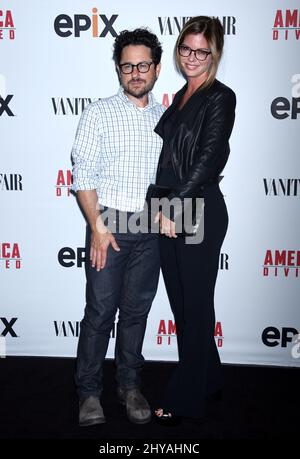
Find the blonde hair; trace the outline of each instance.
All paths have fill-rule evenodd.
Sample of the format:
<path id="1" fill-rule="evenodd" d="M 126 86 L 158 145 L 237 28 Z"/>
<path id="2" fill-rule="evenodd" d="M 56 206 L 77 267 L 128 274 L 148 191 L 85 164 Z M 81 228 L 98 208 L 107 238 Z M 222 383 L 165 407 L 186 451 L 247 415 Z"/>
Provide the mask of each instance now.
<path id="1" fill-rule="evenodd" d="M 206 16 L 197 16 L 190 19 L 183 27 L 177 39 L 174 50 L 174 56 L 175 66 L 178 72 L 184 76 L 185 76 L 180 63 L 180 56 L 177 48 L 183 43 L 185 37 L 190 34 L 195 34 L 202 33 L 207 41 L 211 52 L 211 64 L 208 71 L 208 77 L 201 87 L 201 89 L 211 86 L 211 85 L 215 79 L 218 68 L 222 55 L 224 43 L 224 34 L 223 27 L 219 19 Z"/>

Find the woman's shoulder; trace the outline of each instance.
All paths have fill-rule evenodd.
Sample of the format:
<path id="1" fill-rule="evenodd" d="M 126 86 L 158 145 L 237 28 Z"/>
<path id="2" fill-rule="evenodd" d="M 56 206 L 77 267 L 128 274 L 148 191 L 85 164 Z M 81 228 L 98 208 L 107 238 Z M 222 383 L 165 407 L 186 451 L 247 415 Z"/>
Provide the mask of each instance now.
<path id="1" fill-rule="evenodd" d="M 216 79 L 215 79 L 211 86 L 208 88 L 207 92 L 207 96 L 214 99 L 217 98 L 222 98 L 235 100 L 236 98 L 235 92 L 228 86 Z"/>

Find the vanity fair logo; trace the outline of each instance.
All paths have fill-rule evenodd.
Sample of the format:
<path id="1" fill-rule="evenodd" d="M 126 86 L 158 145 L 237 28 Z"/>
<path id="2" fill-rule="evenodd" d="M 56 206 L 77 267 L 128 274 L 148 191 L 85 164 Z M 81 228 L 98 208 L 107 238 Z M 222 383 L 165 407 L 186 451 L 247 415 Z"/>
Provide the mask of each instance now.
<path id="1" fill-rule="evenodd" d="M 63 38 L 69 37 L 71 36 L 78 37 L 87 32 L 94 38 L 100 38 L 107 37 L 108 34 L 116 38 L 118 34 L 115 29 L 115 22 L 118 17 L 118 14 L 114 14 L 109 17 L 103 14 L 99 14 L 98 8 L 94 7 L 89 15 L 85 14 L 74 14 L 74 16 L 70 16 L 66 14 L 61 14 L 56 17 L 54 21 L 54 29 L 57 35 Z"/>
<path id="2" fill-rule="evenodd" d="M 194 16 L 180 16 L 170 17 L 166 16 L 164 17 L 158 17 L 159 28 L 161 35 L 178 35 L 188 20 Z M 236 35 L 236 18 L 233 16 L 221 16 L 223 17 L 218 17 L 223 26 L 225 36 L 226 35 Z"/>
<path id="3" fill-rule="evenodd" d="M 4 269 L 10 269 L 12 268 L 17 269 L 21 269 L 21 262 L 22 260 L 20 255 L 20 251 L 19 244 L 14 242 L 15 243 L 7 242 L 3 242 L 1 243 L 0 244 L 0 268 L 4 266 Z"/>
<path id="4" fill-rule="evenodd" d="M 56 189 L 56 195 L 57 197 L 66 196 L 70 196 L 71 192 L 72 178 L 72 174 L 71 170 L 58 170 L 55 189 Z"/>
<path id="5" fill-rule="evenodd" d="M 272 101 L 271 106 L 271 113 L 273 117 L 279 120 L 283 120 L 290 117 L 292 120 L 296 120 L 300 112 L 300 74 L 294 74 L 291 78 L 292 87 L 291 88 L 291 98 L 283 97 L 277 97 Z"/>
<path id="6" fill-rule="evenodd" d="M 229 270 L 229 255 L 226 253 L 221 253 L 219 259 L 219 269 L 222 270 Z"/>
<path id="7" fill-rule="evenodd" d="M 272 29 L 273 31 L 273 40 L 277 40 L 281 39 L 286 40 L 299 40 L 300 34 L 300 10 L 294 9 L 296 10 L 277 10 L 275 14 L 274 24 Z"/>
<path id="8" fill-rule="evenodd" d="M 80 325 L 80 321 L 54 321 L 55 336 L 58 337 L 73 337 L 77 338 L 79 337 Z"/>
<path id="9" fill-rule="evenodd" d="M 10 10 L 0 10 L 0 40 L 6 39 L 10 40 L 14 40 L 15 38 L 15 28 L 12 11 Z"/>
<path id="10" fill-rule="evenodd" d="M 23 191 L 23 186 L 22 179 L 23 181 L 22 175 L 15 173 L 0 173 L 0 191 Z"/>
<path id="11" fill-rule="evenodd" d="M 263 276 L 268 277 L 268 276 L 281 277 L 299 277 L 300 259 L 300 251 L 294 250 L 267 250 L 266 253 L 263 266 Z"/>
<path id="12" fill-rule="evenodd" d="M 300 196 L 300 179 L 294 178 L 263 178 L 264 189 L 266 196 L 273 196 L 280 197 L 284 196 L 287 197 L 296 196 Z"/>
<path id="13" fill-rule="evenodd" d="M 77 338 L 79 337 L 80 329 L 80 321 L 67 321 L 62 320 L 58 321 L 54 321 L 54 328 L 55 336 L 59 338 Z M 116 337 L 117 325 L 118 324 L 114 323 L 110 334 L 110 338 L 114 338 Z"/>
<path id="14" fill-rule="evenodd" d="M 86 106 L 95 101 L 99 100 L 99 98 L 78 98 L 74 97 L 72 98 L 56 97 L 51 98 L 54 115 L 59 116 L 74 116 L 81 115 L 84 110 Z"/>
<path id="15" fill-rule="evenodd" d="M 156 338 L 156 345 L 170 345 L 177 341 L 175 339 L 176 337 L 176 323 L 172 320 L 167 320 L 161 319 L 159 323 Z M 221 322 L 216 322 L 214 335 L 217 347 L 219 348 L 223 346 L 223 335 L 222 326 Z"/>

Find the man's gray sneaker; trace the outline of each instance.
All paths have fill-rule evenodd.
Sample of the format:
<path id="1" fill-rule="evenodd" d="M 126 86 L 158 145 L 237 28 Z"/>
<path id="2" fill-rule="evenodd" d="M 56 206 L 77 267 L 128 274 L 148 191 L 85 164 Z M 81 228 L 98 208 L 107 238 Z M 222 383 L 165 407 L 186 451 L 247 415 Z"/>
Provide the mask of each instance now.
<path id="1" fill-rule="evenodd" d="M 119 400 L 122 404 L 126 406 L 127 416 L 130 421 L 137 424 L 143 424 L 148 423 L 151 419 L 151 412 L 150 407 L 147 401 L 141 393 L 138 388 L 130 389 L 125 389 L 118 386 L 117 391 Z"/>
<path id="2" fill-rule="evenodd" d="M 99 400 L 96 396 L 89 396 L 79 402 L 79 426 L 89 426 L 97 424 L 105 423 L 106 419 L 104 415 L 102 407 Z"/>

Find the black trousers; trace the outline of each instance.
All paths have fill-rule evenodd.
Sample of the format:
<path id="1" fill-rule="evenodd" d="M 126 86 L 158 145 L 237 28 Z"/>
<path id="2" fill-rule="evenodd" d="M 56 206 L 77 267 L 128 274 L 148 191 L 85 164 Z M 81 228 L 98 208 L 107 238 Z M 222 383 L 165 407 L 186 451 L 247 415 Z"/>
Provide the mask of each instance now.
<path id="1" fill-rule="evenodd" d="M 179 361 L 167 386 L 161 402 L 162 407 L 170 410 L 173 414 L 190 417 L 202 417 L 205 409 L 205 401 L 208 395 L 222 388 L 222 377 L 220 360 L 214 337 L 215 320 L 214 303 L 214 291 L 218 270 L 220 250 L 227 230 L 228 222 L 227 210 L 222 193 L 216 184 L 204 191 L 205 208 L 204 213 L 204 240 L 199 244 L 186 244 L 184 238 L 169 238 L 164 235 L 160 236 L 160 250 L 163 275 L 169 300 L 176 324 Z"/>
<path id="2" fill-rule="evenodd" d="M 103 387 L 102 382 L 103 366 L 116 313 L 119 308 L 119 314 L 115 350 L 115 359 L 117 368 L 116 377 L 118 385 L 128 389 L 138 387 L 140 383 L 140 374 L 144 361 L 142 350 L 147 318 L 151 305 L 157 290 L 160 267 L 158 234 L 114 234 L 121 251 L 117 253 L 110 245 L 108 249 L 107 260 L 105 268 L 99 271 L 92 267 L 89 261 L 91 231 L 89 225 L 87 229 L 86 248 L 87 259 L 86 264 L 86 304 L 84 316 L 81 325 L 77 354 L 77 368 L 75 378 L 79 399 L 92 395 L 100 397 Z"/>

